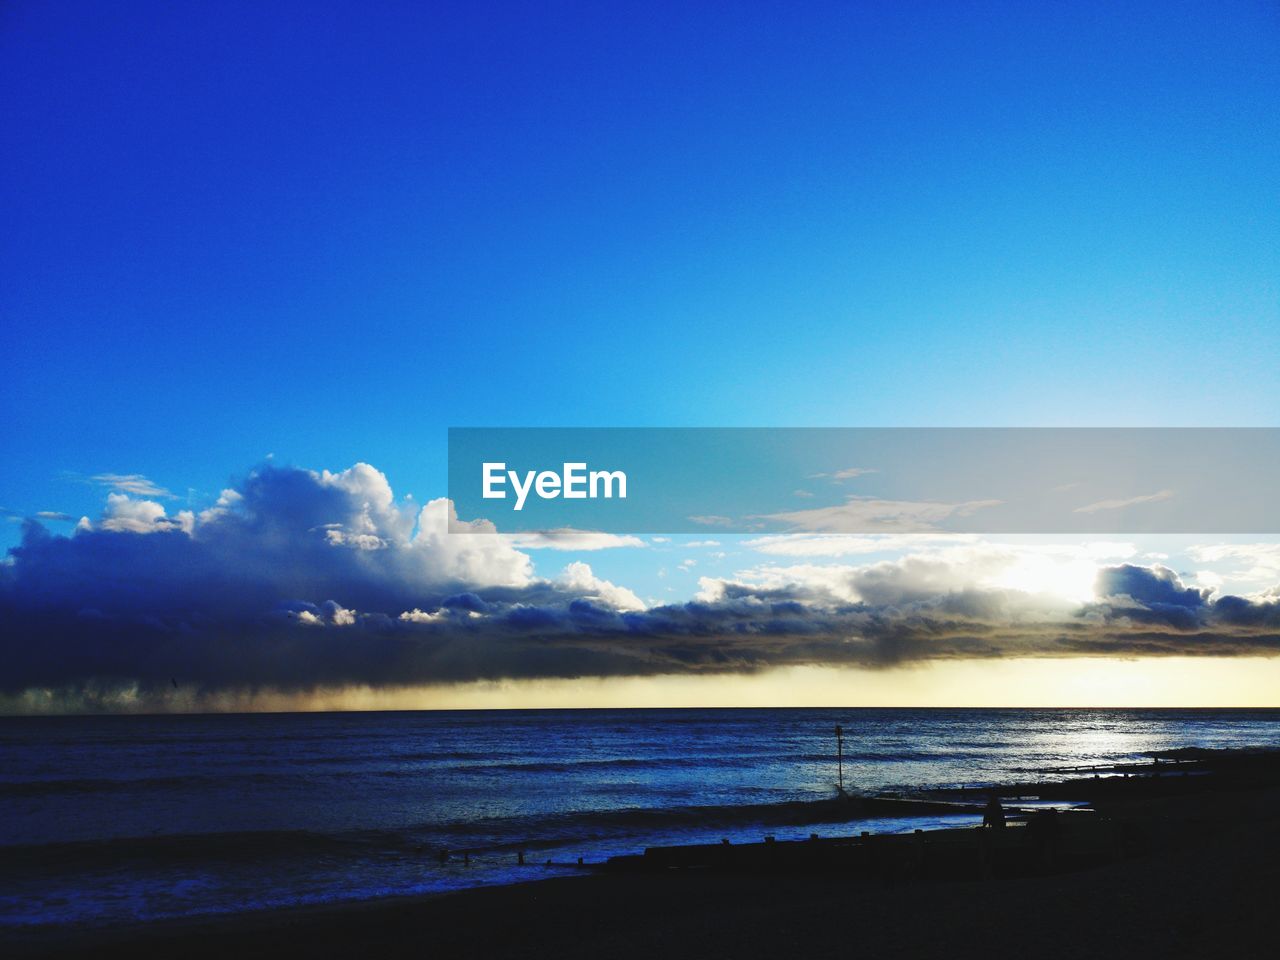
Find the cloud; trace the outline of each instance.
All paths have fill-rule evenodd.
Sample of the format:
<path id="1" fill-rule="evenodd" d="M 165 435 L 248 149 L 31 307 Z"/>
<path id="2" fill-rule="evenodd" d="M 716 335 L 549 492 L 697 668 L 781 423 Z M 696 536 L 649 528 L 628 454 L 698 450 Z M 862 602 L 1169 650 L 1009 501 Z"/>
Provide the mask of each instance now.
<path id="1" fill-rule="evenodd" d="M 1244 543 L 1240 544 L 1200 544 L 1191 546 L 1186 552 L 1194 559 L 1206 563 L 1231 564 L 1230 580 L 1257 584 L 1272 584 L 1280 580 L 1280 543 Z"/>
<path id="2" fill-rule="evenodd" d="M 1096 592 L 1099 597 L 1109 600 L 1129 600 L 1148 609 L 1169 607 L 1188 608 L 1192 609 L 1202 607 L 1208 598 L 1210 592 L 1184 586 L 1175 572 L 1163 566 L 1146 567 L 1130 564 L 1125 564 L 1104 569 L 1098 574 Z"/>
<path id="3" fill-rule="evenodd" d="M 414 623 L 434 623 L 444 621 L 447 617 L 447 612 L 443 610 L 438 610 L 430 612 L 424 611 L 415 607 L 413 610 L 400 612 L 398 618 L 401 622 Z"/>
<path id="4" fill-rule="evenodd" d="M 761 515 L 753 518 L 785 524 L 795 530 L 820 533 L 915 532 L 936 530 L 939 524 L 953 517 L 966 517 L 981 509 L 1000 505 L 1000 500 L 982 500 L 951 503 L 928 501 L 895 501 L 864 497 L 851 497 L 842 505 Z"/>
<path id="5" fill-rule="evenodd" d="M 302 689 L 316 684 L 446 682 L 482 676 L 558 675 L 617 659 L 602 652 L 523 649 L 510 638 L 539 617 L 565 616 L 571 624 L 644 608 L 633 592 L 594 575 L 586 564 L 572 564 L 553 582 L 534 577 L 532 560 L 482 519 L 460 523 L 463 533 L 450 533 L 453 505 L 442 498 L 420 507 L 396 500 L 384 475 L 365 463 L 334 474 L 265 464 L 206 510 L 169 515 L 162 503 L 112 491 L 99 519 L 84 519 L 71 536 L 53 536 L 38 522 L 26 521 L 22 540 L 0 572 L 0 619 L 5 622 L 3 691 L 110 682 L 161 690 L 172 676 L 210 690 L 270 685 Z"/>
<path id="6" fill-rule="evenodd" d="M 584 531 L 571 528 L 560 528 L 551 530 L 501 535 L 513 546 L 522 549 L 545 549 L 567 551 L 588 551 L 632 547 L 647 547 L 646 542 L 636 536 L 612 534 L 594 531 Z M 654 538 L 654 542 L 665 542 L 660 538 Z"/>
<path id="7" fill-rule="evenodd" d="M 832 557 L 916 549 L 935 544 L 953 546 L 959 543 L 973 543 L 981 539 L 976 535 L 966 534 L 832 535 L 783 534 L 758 537 L 744 541 L 743 546 L 764 554 L 788 556 L 823 556 Z"/>
<path id="8" fill-rule="evenodd" d="M 62 512 L 44 510 L 34 513 L 34 519 L 47 521 L 66 522 L 74 522 L 75 518 Z M 0 507 L 0 516 L 15 523 L 21 523 L 26 517 L 20 512 Z"/>
<path id="9" fill-rule="evenodd" d="M 355 625 L 359 619 L 356 611 L 344 608 L 334 601 L 328 601 L 318 606 L 309 604 L 301 605 L 296 609 L 287 610 L 286 615 L 296 619 L 301 625 L 322 627 L 326 626 L 343 627 Z"/>
<path id="10" fill-rule="evenodd" d="M 1174 495 L 1174 491 L 1166 489 L 1150 494 L 1123 499 L 1110 499 L 1099 501 L 1075 508 L 1074 513 L 1089 514 L 1104 511 L 1116 510 L 1139 504 L 1165 501 L 1171 499 Z"/>
<path id="11" fill-rule="evenodd" d="M 158 502 L 147 500 L 133 500 L 127 494 L 112 493 L 107 496 L 107 504 L 99 525 L 101 530 L 145 534 L 177 529 L 189 532 L 194 516 L 188 511 L 182 511 L 174 517 L 167 517 L 165 507 Z"/>
<path id="12" fill-rule="evenodd" d="M 631 591 L 595 576 L 588 564 L 581 562 L 573 562 L 567 566 L 558 581 L 568 591 L 590 602 L 596 602 L 617 611 L 644 610 L 645 604 Z"/>
<path id="13" fill-rule="evenodd" d="M 143 497 L 158 497 L 170 499 L 176 499 L 175 495 L 168 490 L 154 483 L 142 474 L 128 474 L 102 473 L 88 477 L 87 482 L 107 487 L 114 490 Z"/>
<path id="14" fill-rule="evenodd" d="M 761 618 L 752 631 L 766 632 L 783 612 L 791 618 L 787 629 L 801 635 L 826 638 L 828 654 L 835 661 L 868 664 L 971 657 L 1030 656 L 1252 655 L 1280 653 L 1280 592 L 1254 600 L 1230 596 L 1213 599 L 1210 591 L 1186 586 L 1171 570 L 1124 564 L 1102 568 L 1096 575 L 1096 596 L 1082 604 L 1046 593 L 1004 587 L 1005 573 L 1016 566 L 998 550 L 985 549 L 936 558 L 911 556 L 860 567 L 813 565 L 756 568 L 728 578 L 703 578 L 697 602 L 707 611 L 752 610 Z"/>
<path id="15" fill-rule="evenodd" d="M 809 475 L 805 479 L 821 479 L 826 478 L 837 482 L 849 479 L 853 479 L 861 476 L 878 472 L 877 470 L 869 468 L 852 467 L 832 472 L 821 472 Z"/>
<path id="16" fill-rule="evenodd" d="M 598 577 L 587 563 L 571 562 L 551 580 L 536 576 L 531 558 L 481 519 L 459 522 L 465 532 L 449 533 L 454 506 L 442 498 L 420 506 L 396 498 L 385 476 L 366 463 L 332 474 L 267 464 L 251 472 L 206 510 L 169 515 L 160 502 L 112 491 L 101 516 L 63 537 L 31 519 L 0 573 L 0 652 L 6 665 L 0 683 L 6 702 L 101 706 L 118 703 L 100 691 L 128 690 L 128 702 L 164 710 L 173 679 L 204 698 L 264 689 L 306 691 L 356 685 L 373 688 L 478 680 L 748 671 L 798 664 L 905 664 L 947 658 L 1280 654 L 1280 591 L 1239 598 L 1186 584 L 1168 567 L 1108 562 L 1134 548 L 1124 544 L 1018 547 L 957 539 L 891 539 L 909 553 L 897 559 L 862 564 L 766 563 L 723 577 L 702 577 L 693 601 L 647 607 L 628 587 Z M 806 540 L 760 538 L 765 545 L 806 545 Z"/>
<path id="17" fill-rule="evenodd" d="M 711 539 L 707 540 L 703 540 L 693 541 L 683 544 L 684 547 L 689 548 L 703 548 L 716 547 L 721 545 L 720 541 Z"/>
<path id="18" fill-rule="evenodd" d="M 734 521 L 730 517 L 718 515 L 695 515 L 687 518 L 691 521 L 700 525 L 730 527 L 734 525 Z"/>

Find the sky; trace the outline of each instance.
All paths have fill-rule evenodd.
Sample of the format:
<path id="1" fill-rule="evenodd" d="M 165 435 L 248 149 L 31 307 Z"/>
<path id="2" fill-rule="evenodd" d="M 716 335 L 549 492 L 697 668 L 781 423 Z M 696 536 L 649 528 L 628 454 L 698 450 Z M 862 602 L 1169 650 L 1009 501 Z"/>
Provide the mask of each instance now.
<path id="1" fill-rule="evenodd" d="M 1280 115 L 1280 15 L 1273 4 L 816 4 L 800 12 L 766 4 L 469 4 L 13 3 L 0 7 L 0 445 L 8 468 L 0 473 L 0 604 L 12 624 L 3 693 L 16 705 L 136 702 L 162 708 L 165 685 L 194 707 L 247 702 L 267 687 L 297 706 L 324 684 L 331 704 L 360 691 L 445 683 L 648 683 L 633 699 L 836 696 L 954 701 L 974 696 L 973 663 L 1023 661 L 1014 640 L 971 645 L 1016 621 L 1040 669 L 1046 700 L 1194 697 L 1187 684 L 1210 673 L 1183 647 L 1211 635 L 1233 652 L 1208 696 L 1234 703 L 1275 644 L 1276 544 L 1263 538 L 1149 538 L 1111 546 L 1014 542 L 788 546 L 710 536 L 462 546 L 439 535 L 449 426 L 1275 426 L 1280 399 Z M 1017 589 L 998 612 L 967 608 L 946 649 L 886 656 L 860 617 L 903 628 L 888 611 Z M 1084 629 L 1091 654 L 1071 661 L 1104 685 L 1153 648 L 1185 673 L 1154 690 L 1052 687 L 1055 643 Z M 781 675 L 814 663 L 862 672 L 858 684 L 807 687 Z M 870 570 L 895 570 L 897 595 L 869 596 Z M 358 649 L 313 637 L 340 627 L 374 638 Z M 575 600 L 615 619 L 567 627 Z M 523 694 L 468 688 L 477 701 L 534 702 Z M 259 662 L 239 645 L 259 633 L 274 652 Z M 967 664 L 924 690 L 936 660 Z M 784 612 L 727 610 L 747 596 Z M 1161 639 L 1132 626 L 1162 612 Z M 743 633 L 789 642 L 735 647 Z M 558 703 L 586 703 L 588 694 L 560 689 Z M 403 635 L 357 618 L 384 615 Z"/>

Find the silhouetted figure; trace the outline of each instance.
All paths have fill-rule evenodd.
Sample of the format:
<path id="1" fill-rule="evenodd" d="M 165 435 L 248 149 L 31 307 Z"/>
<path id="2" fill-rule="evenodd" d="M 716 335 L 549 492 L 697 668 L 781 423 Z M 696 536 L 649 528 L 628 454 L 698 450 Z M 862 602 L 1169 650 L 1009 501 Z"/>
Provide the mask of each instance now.
<path id="1" fill-rule="evenodd" d="M 1005 826 L 1005 813 L 997 794 L 991 794 L 985 807 L 983 817 L 983 827 L 988 827 L 1002 830 Z"/>

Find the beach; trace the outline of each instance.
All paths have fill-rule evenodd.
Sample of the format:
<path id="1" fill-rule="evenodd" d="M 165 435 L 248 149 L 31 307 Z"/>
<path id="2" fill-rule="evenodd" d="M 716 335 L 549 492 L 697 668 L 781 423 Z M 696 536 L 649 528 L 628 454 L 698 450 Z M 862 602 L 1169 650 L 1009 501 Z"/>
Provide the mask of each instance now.
<path id="1" fill-rule="evenodd" d="M 264 956 L 431 955 L 441 957 L 837 955 L 857 948 L 886 956 L 978 956 L 1017 949 L 1044 956 L 1168 956 L 1263 940 L 1280 859 L 1280 766 L 1274 713 L 1262 711 L 714 711 L 538 713 L 503 718 L 501 744 L 490 716 L 381 715 L 274 718 L 122 718 L 85 737 L 81 720 L 4 724 L 11 764 L 2 797 L 10 842 L 0 847 L 0 946 L 13 955 Z M 845 776 L 881 786 L 839 796 L 829 782 L 823 734 L 837 714 L 860 738 L 846 756 Z M 981 826 L 992 797 L 1000 797 L 1000 830 Z"/>
<path id="2" fill-rule="evenodd" d="M 336 906 L 267 911 L 225 918 L 180 920 L 103 930 L 62 930 L 9 939 L 12 956 L 51 956 L 93 953 L 140 957 L 270 957 L 425 956 L 440 957 L 757 957 L 804 956 L 1090 957 L 1259 956 L 1274 934 L 1274 895 L 1280 876 L 1280 793 L 1273 789 L 1222 796 L 1173 799 L 1145 804 L 1139 814 L 1179 841 L 1090 869 L 1037 876 L 861 882 L 830 875 L 688 874 L 587 875 L 447 894 Z"/>
<path id="3" fill-rule="evenodd" d="M 894 835 L 812 836 L 805 840 L 660 846 L 583 867 L 578 875 L 422 896 L 111 925 L 77 924 L 12 931 L 4 946 L 13 956 L 75 955 L 301 957 L 363 955 L 461 957 L 707 957 L 840 956 L 855 950 L 879 956 L 977 957 L 1015 953 L 1046 957 L 1250 956 L 1265 952 L 1273 936 L 1273 899 L 1280 876 L 1280 752 L 1273 750 L 1179 750 L 1144 765 L 1120 764 L 1103 773 L 1044 784 L 1044 792 L 1091 794 L 1088 810 L 996 806 L 999 795 L 1034 800 L 1035 784 L 1020 783 L 991 788 L 992 824 Z M 921 802 L 848 798 L 848 804 Z M 530 861 L 522 867 L 531 878 L 542 868 Z"/>
<path id="4" fill-rule="evenodd" d="M 579 856 L 589 865 L 652 848 L 731 841 L 735 848 L 773 836 L 782 843 L 800 840 L 971 827 L 981 822 L 982 785 L 1035 779 L 1059 783 L 1078 766 L 1120 761 L 1150 765 L 1152 752 L 1190 745 L 1236 750 L 1280 742 L 1280 714 L 1271 711 L 977 710 L 719 710 L 710 709 L 60 718 L 8 718 L 0 722 L 0 930 L 125 924 L 308 906 L 323 907 L 576 875 Z M 843 774 L 857 794 L 933 795 L 945 805 L 893 804 L 851 808 L 835 803 L 837 774 L 833 727 L 844 724 Z M 1048 801 L 1066 808 L 1090 798 L 1076 790 Z"/>

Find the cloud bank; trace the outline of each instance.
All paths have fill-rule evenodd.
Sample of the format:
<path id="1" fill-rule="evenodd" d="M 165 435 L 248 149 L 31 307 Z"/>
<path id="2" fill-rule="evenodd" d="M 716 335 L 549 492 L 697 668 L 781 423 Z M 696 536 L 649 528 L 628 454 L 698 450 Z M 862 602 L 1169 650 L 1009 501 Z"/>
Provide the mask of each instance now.
<path id="1" fill-rule="evenodd" d="M 1046 550 L 1013 552 L 968 538 L 890 538 L 905 557 L 860 565 L 766 564 L 723 578 L 702 578 L 698 596 L 690 602 L 648 608 L 632 590 L 597 577 L 586 562 L 572 561 L 556 576 L 541 578 L 521 546 L 594 548 L 638 545 L 571 530 L 516 542 L 476 519 L 460 534 L 447 532 L 454 508 L 443 498 L 420 507 L 396 500 L 384 474 L 365 463 L 338 473 L 265 465 L 204 510 L 169 513 L 160 502 L 114 490 L 98 520 L 82 519 L 70 536 L 55 536 L 36 520 L 27 520 L 22 541 L 0 568 L 0 615 L 5 625 L 0 693 L 9 698 L 91 698 L 94 690 L 124 683 L 159 705 L 173 686 L 210 693 L 263 689 L 302 691 L 346 685 L 386 687 L 496 679 L 597 677 L 760 670 L 794 664 L 891 665 L 938 659 L 1043 656 L 1254 655 L 1280 652 L 1280 591 L 1238 598 L 1187 585 L 1169 568 L 1104 561 L 1128 555 L 1113 545 L 1080 559 Z M 777 537 L 753 541 L 763 554 L 796 560 L 871 552 L 863 537 Z M 1082 571 L 1094 581 L 1075 599 L 1053 591 L 1054 578 Z M 1037 583 L 1018 580 L 1030 569 Z"/>

